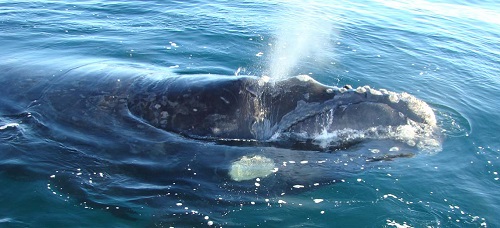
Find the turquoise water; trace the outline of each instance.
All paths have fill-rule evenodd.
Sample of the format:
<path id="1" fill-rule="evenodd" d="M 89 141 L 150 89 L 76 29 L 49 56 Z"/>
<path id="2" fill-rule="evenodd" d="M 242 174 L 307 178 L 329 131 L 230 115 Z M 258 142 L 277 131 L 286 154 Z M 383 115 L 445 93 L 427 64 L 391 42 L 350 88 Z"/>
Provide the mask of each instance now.
<path id="1" fill-rule="evenodd" d="M 498 227 L 500 204 L 500 144 L 498 138 L 500 126 L 499 104 L 500 90 L 500 4 L 495 1 L 357 1 L 202 1 L 95 1 L 75 2 L 45 1 L 0 1 L 1 79 L 6 68 L 19 68 L 33 63 L 39 67 L 26 69 L 19 79 L 33 72 L 66 70 L 77 63 L 112 61 L 138 64 L 167 75 L 178 74 L 267 75 L 275 79 L 304 73 L 325 84 L 341 86 L 349 84 L 355 87 L 364 85 L 412 94 L 430 104 L 436 113 L 444 138 L 441 151 L 434 153 L 419 152 L 414 158 L 403 158 L 367 165 L 355 159 L 362 149 L 354 148 L 333 152 L 298 151 L 264 146 L 230 146 L 188 139 L 165 132 L 135 132 L 128 125 L 110 117 L 98 118 L 84 126 L 68 117 L 50 111 L 51 104 L 39 104 L 35 100 L 19 101 L 28 91 L 10 89 L 14 84 L 3 84 L 0 113 L 0 225 L 8 227 L 178 227 L 215 225 L 219 226 L 312 227 L 389 227 L 393 226 L 432 227 Z M 242 186 L 226 181 L 221 173 L 229 161 L 248 154 L 261 154 L 295 162 L 296 178 L 310 184 L 299 190 L 284 187 L 281 178 L 262 179 L 259 192 L 253 182 Z M 342 162 L 313 163 L 322 160 Z"/>

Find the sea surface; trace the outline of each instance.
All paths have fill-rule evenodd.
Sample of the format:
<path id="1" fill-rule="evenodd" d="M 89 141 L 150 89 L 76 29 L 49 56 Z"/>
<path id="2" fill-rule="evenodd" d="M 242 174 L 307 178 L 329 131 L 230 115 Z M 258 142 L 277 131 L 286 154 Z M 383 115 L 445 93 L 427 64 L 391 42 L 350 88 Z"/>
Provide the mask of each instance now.
<path id="1" fill-rule="evenodd" d="M 25 76 L 35 72 L 63 71 L 81 62 L 121 62 L 137 71 L 155 71 L 167 75 L 245 75 L 268 76 L 274 80 L 305 74 L 324 84 L 338 86 L 349 84 L 412 94 L 428 103 L 436 114 L 443 137 L 441 149 L 433 152 L 422 150 L 410 158 L 398 158 L 391 161 L 369 162 L 357 159 L 357 154 L 376 151 L 368 140 L 355 147 L 334 151 L 295 150 L 264 145 L 223 145 L 213 142 L 186 138 L 169 132 L 135 129 L 110 116 L 92 119 L 92 124 L 80 124 L 78 117 L 50 111 L 52 106 L 64 104 L 67 96 L 86 95 L 66 93 L 52 104 L 29 100 L 19 101 L 27 92 L 14 83 L 0 84 L 0 227 L 202 227 L 207 226 L 240 227 L 500 227 L 500 69 L 500 3 L 496 1 L 434 0 L 290 1 L 280 0 L 213 1 L 199 0 L 181 1 L 139 0 L 113 1 L 0 0 L 0 79 L 16 81 L 15 76 L 4 74 L 6 68 L 15 69 L 35 65 L 18 75 L 21 86 Z M 253 180 L 246 184 L 236 184 L 227 178 L 227 167 L 240 156 L 260 155 L 274 158 L 277 165 L 294 170 L 292 179 L 282 178 L 279 170 L 274 176 Z M 51 79 L 53 73 L 47 73 L 48 90 L 64 83 Z M 99 88 L 99 79 L 88 78 L 94 87 Z M 390 142 L 378 142 L 391 149 Z M 301 184 L 290 187 L 294 180 Z"/>

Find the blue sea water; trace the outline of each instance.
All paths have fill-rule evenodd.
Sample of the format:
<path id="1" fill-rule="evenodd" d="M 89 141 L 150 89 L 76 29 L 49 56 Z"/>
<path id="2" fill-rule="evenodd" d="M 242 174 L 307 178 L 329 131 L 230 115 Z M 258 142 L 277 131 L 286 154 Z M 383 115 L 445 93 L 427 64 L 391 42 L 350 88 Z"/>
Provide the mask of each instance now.
<path id="1" fill-rule="evenodd" d="M 134 130 L 110 117 L 96 120 L 93 125 L 84 126 L 73 123 L 71 118 L 48 112 L 50 104 L 38 104 L 34 99 L 27 103 L 16 100 L 27 92 L 21 89 L 0 98 L 0 227 L 194 227 L 211 226 L 319 227 L 500 227 L 500 140 L 499 88 L 500 84 L 500 4 L 496 1 L 423 0 L 305 1 L 258 0 L 240 1 L 14 1 L 0 1 L 0 65 L 15 68 L 31 63 L 38 64 L 36 69 L 27 69 L 26 74 L 47 70 L 59 71 L 79 62 L 116 61 L 149 66 L 147 70 L 161 70 L 167 75 L 215 74 L 228 75 L 266 75 L 277 79 L 306 73 L 324 84 L 342 86 L 349 83 L 355 87 L 364 85 L 412 94 L 430 104 L 436 114 L 444 136 L 441 151 L 369 165 L 358 163 L 353 157 L 361 150 L 349 149 L 332 152 L 301 151 L 264 146 L 225 145 L 189 139 L 165 132 L 150 135 Z M 269 188 L 266 193 L 258 192 L 253 182 L 249 186 L 239 186 L 223 180 L 222 170 L 237 157 L 249 154 L 261 154 L 280 158 L 290 166 L 296 166 L 296 179 L 312 181 L 303 189 L 284 189 L 279 178 L 261 181 L 260 186 Z M 331 180 L 328 184 L 316 183 L 318 175 Z M 0 89 L 6 91 L 15 85 L 2 83 Z M 321 160 L 342 162 L 314 163 Z M 0 68 L 0 79 L 5 76 Z"/>

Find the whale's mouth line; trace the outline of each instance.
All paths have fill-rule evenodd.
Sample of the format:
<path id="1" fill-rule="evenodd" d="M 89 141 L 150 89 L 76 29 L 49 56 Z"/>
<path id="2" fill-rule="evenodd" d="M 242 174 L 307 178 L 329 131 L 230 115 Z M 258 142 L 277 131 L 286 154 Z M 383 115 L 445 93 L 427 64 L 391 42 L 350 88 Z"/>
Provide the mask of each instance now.
<path id="1" fill-rule="evenodd" d="M 290 124 L 287 128 L 282 128 L 284 129 L 280 132 L 276 132 L 278 133 L 281 133 L 290 131 L 291 130 L 295 127 L 311 119 L 316 119 L 322 115 L 327 115 L 330 113 L 336 112 L 334 108 L 329 108 L 331 109 L 327 109 L 321 112 L 318 112 L 311 115 L 304 116 L 303 118 L 299 119 L 295 122 Z"/>
<path id="2" fill-rule="evenodd" d="M 318 107 L 317 112 L 311 112 L 307 115 L 305 115 L 300 118 L 296 118 L 296 122 L 290 122 L 286 127 L 282 126 L 280 132 L 276 133 L 281 133 L 289 131 L 298 125 L 302 124 L 311 119 L 316 119 L 315 124 L 322 124 L 324 128 L 334 125 L 333 121 L 338 117 L 335 117 L 336 112 L 347 109 L 350 107 L 358 105 L 366 104 L 374 106 L 380 105 L 384 105 L 386 104 L 381 104 L 369 101 L 358 101 L 360 102 L 355 102 L 347 104 L 337 104 L 330 106 L 321 104 L 317 106 L 324 106 L 322 107 Z M 390 108 L 393 112 L 398 112 L 396 109 Z M 323 119 L 320 122 L 319 119 Z M 398 125 L 397 123 L 392 125 Z M 323 118 L 318 118 L 322 116 Z"/>
<path id="3" fill-rule="evenodd" d="M 309 103 L 285 115 L 279 123 L 273 128 L 274 132 L 273 136 L 268 139 L 272 140 L 278 135 L 290 131 L 293 127 L 305 122 L 305 121 L 316 118 L 322 115 L 330 116 L 332 118 L 334 113 L 337 109 L 351 105 L 355 105 L 365 103 L 373 103 L 369 101 L 362 101 L 354 102 L 347 104 L 338 103 L 335 99 L 330 99 L 321 103 Z M 329 119 L 331 121 L 334 119 Z"/>

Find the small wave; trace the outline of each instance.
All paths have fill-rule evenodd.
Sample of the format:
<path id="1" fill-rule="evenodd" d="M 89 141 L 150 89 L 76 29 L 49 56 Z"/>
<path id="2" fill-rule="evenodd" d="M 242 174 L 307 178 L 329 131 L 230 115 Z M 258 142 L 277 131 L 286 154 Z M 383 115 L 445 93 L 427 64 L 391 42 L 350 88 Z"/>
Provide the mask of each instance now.
<path id="1" fill-rule="evenodd" d="M 0 119 L 0 139 L 5 140 L 12 140 L 16 138 L 20 135 L 22 134 L 22 129 L 20 123 L 8 120 L 4 120 Z"/>
<path id="2" fill-rule="evenodd" d="M 4 125 L 0 125 L 0 131 L 4 130 L 8 130 L 10 128 L 17 128 L 19 127 L 19 123 L 8 123 Z"/>
<path id="3" fill-rule="evenodd" d="M 8 227 L 26 227 L 29 225 L 21 221 L 15 220 L 16 219 L 5 217 L 7 218 L 0 218 L 0 224 L 3 228 L 3 226 Z"/>
<path id="4" fill-rule="evenodd" d="M 466 118 L 457 111 L 449 107 L 441 105 L 433 105 L 436 110 L 436 115 L 438 123 L 441 127 L 442 132 L 445 137 L 461 137 L 470 135 L 472 129 L 470 123 L 467 118 Z"/>
<path id="5" fill-rule="evenodd" d="M 27 137 L 27 134 L 30 134 L 31 128 L 37 125 L 41 124 L 37 118 L 30 112 L 22 112 L 22 113 L 11 115 L 0 115 L 0 139 L 11 141 L 16 140 Z"/>

